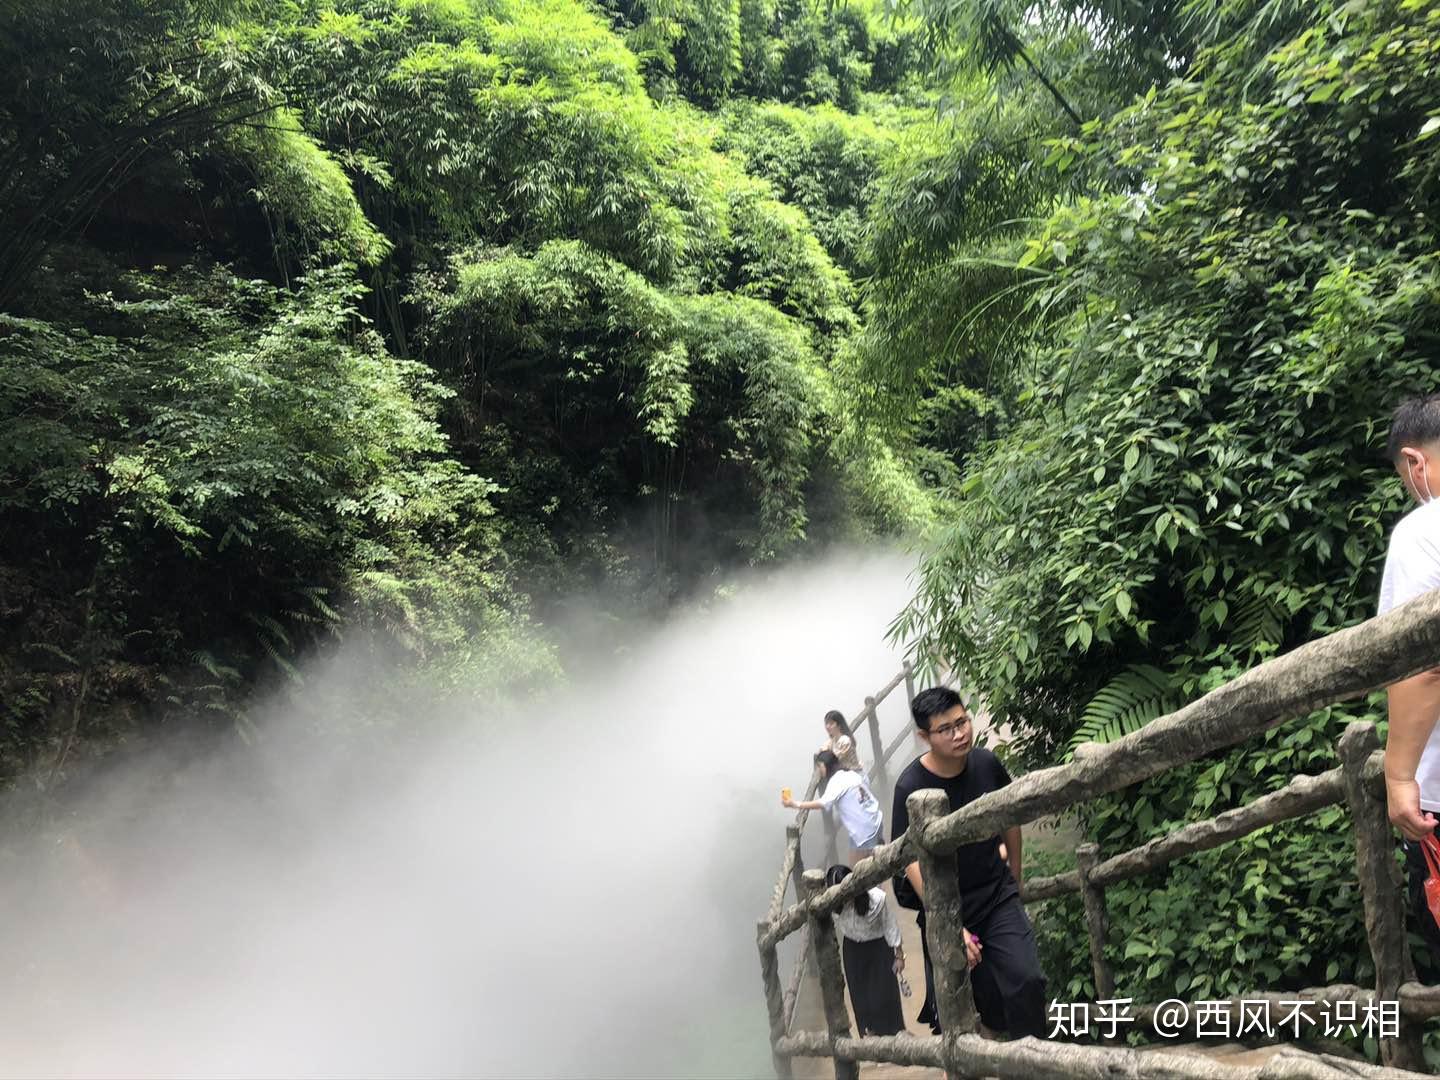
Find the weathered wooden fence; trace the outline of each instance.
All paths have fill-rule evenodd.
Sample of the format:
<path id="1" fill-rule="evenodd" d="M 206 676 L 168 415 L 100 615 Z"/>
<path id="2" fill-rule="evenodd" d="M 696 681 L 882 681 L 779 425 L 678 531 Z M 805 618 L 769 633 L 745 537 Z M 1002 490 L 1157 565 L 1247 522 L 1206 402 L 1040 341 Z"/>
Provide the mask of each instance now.
<path id="1" fill-rule="evenodd" d="M 999 1043 L 978 1037 L 960 933 L 963 913 L 954 877 L 934 870 L 956 848 L 1122 788 L 1259 734 L 1285 721 L 1440 665 L 1440 590 L 1367 622 L 1322 638 L 1266 663 L 1113 744 L 1084 746 L 1067 765 L 1037 771 L 950 814 L 943 792 L 919 791 L 908 799 L 911 828 L 861 863 L 841 885 L 826 889 L 820 871 L 805 871 L 799 857 L 803 817 L 788 832 L 783 870 L 757 935 L 776 1073 L 787 1079 L 795 1056 L 833 1057 L 837 1080 L 854 1080 L 858 1061 L 934 1066 L 952 1075 L 1012 1078 L 1154 1076 L 1225 1080 L 1403 1076 L 1397 1069 L 1425 1069 L 1420 1053 L 1421 1023 L 1440 1014 L 1440 989 L 1416 984 L 1405 941 L 1403 888 L 1386 813 L 1381 753 L 1373 724 L 1352 724 L 1339 741 L 1340 767 L 1315 776 L 1300 776 L 1260 799 L 1103 861 L 1093 845 L 1080 846 L 1075 871 L 1028 882 L 1021 892 L 1026 902 L 1078 891 L 1083 897 L 1098 997 L 1113 996 L 1114 981 L 1103 951 L 1108 933 L 1104 888 L 1273 824 L 1342 802 L 1351 811 L 1367 935 L 1377 975 L 1374 988 L 1339 985 L 1283 994 L 1253 993 L 1243 1000 L 1399 1002 L 1398 1036 L 1380 1039 L 1382 1067 L 1326 1055 L 1282 1053 L 1262 1067 L 1238 1068 L 1191 1055 L 1022 1039 Z M 918 858 L 927 884 L 927 933 L 944 1036 L 852 1037 L 845 1005 L 845 984 L 831 914 L 861 891 L 882 883 Z M 827 1031 L 791 1033 L 795 1002 L 807 958 L 812 955 L 821 988 Z M 778 943 L 798 931 L 808 935 L 789 988 L 781 989 L 777 958 Z M 876 762 L 883 768 L 906 738 L 902 734 Z M 913 698 L 908 666 L 875 701 L 904 681 Z M 875 708 L 866 699 L 874 746 L 879 746 Z M 1136 1021 L 1151 1022 L 1155 1005 L 1134 1008 Z M 785 908 L 784 893 L 793 884 L 798 902 Z"/>

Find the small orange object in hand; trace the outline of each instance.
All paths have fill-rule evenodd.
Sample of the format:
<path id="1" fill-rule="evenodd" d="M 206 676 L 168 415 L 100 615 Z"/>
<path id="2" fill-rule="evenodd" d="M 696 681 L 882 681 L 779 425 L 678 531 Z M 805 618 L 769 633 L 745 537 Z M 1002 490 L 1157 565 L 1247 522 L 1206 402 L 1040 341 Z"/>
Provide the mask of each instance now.
<path id="1" fill-rule="evenodd" d="M 781 790 L 781 794 L 782 802 L 790 801 L 792 797 L 792 790 L 788 787 L 783 787 Z"/>

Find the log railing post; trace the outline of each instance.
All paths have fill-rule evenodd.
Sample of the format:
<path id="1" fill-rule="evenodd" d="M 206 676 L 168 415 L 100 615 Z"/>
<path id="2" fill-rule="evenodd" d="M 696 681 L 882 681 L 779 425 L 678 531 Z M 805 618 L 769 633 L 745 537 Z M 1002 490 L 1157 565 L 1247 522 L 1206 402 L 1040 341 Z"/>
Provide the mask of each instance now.
<path id="1" fill-rule="evenodd" d="M 803 852 L 800 838 L 802 829 L 796 825 L 788 825 L 786 829 L 786 836 L 787 846 L 794 845 L 795 854 L 791 876 L 794 891 L 798 901 L 802 894 L 802 879 L 804 871 Z"/>
<path id="2" fill-rule="evenodd" d="M 808 963 L 813 960 L 808 932 L 802 932 L 801 947 L 796 959 L 790 985 L 785 994 L 784 1033 L 788 1034 L 805 969 Z M 804 869 L 803 850 L 800 840 L 801 830 L 799 826 L 786 826 L 787 844 L 793 843 L 795 847 L 795 857 L 792 869 L 792 882 L 797 901 L 804 898 L 804 885 L 803 881 Z"/>
<path id="3" fill-rule="evenodd" d="M 1105 902 L 1104 887 L 1092 883 L 1091 876 L 1098 861 L 1099 847 L 1094 843 L 1083 843 L 1075 849 L 1084 906 L 1097 999 L 1110 999 L 1114 997 L 1115 984 L 1112 970 L 1104 955 L 1104 949 L 1108 934 L 1108 915 Z"/>
<path id="4" fill-rule="evenodd" d="M 808 917 L 810 939 L 814 954 L 831 1049 L 835 1050 L 838 1040 L 851 1038 L 851 1029 L 845 999 L 846 990 L 841 952 L 832 918 L 829 914 L 817 914 L 812 911 Z M 803 873 L 803 900 L 807 901 L 823 890 L 825 877 L 822 871 L 813 870 Z M 834 1057 L 835 1080 L 858 1080 L 858 1067 L 855 1062 Z"/>
<path id="5" fill-rule="evenodd" d="M 976 1014 L 969 980 L 962 900 L 953 855 L 938 854 L 926 846 L 925 826 L 950 812 L 949 797 L 940 789 L 924 789 L 908 796 L 909 834 L 916 838 L 922 877 L 926 942 L 931 962 L 937 1012 L 946 1046 L 947 1076 L 959 1076 L 953 1069 L 955 1039 L 976 1030 Z"/>
<path id="6" fill-rule="evenodd" d="M 787 1035 L 791 1030 L 804 976 L 807 968 L 813 963 L 812 950 L 808 927 L 804 927 L 800 932 L 800 950 L 796 957 L 789 984 L 784 993 L 784 1029 Z"/>
<path id="7" fill-rule="evenodd" d="M 1400 985 L 1414 977 L 1405 934 L 1404 903 L 1401 874 L 1394 857 L 1394 840 L 1389 824 L 1385 800 L 1368 790 L 1363 775 L 1366 761 L 1379 744 L 1373 723 L 1352 723 L 1339 740 L 1339 753 L 1344 771 L 1344 781 L 1354 829 L 1358 875 L 1364 901 L 1366 933 L 1376 969 L 1376 1001 L 1398 1001 Z M 1398 1038 L 1380 1039 L 1381 1064 L 1420 1071 L 1427 1071 L 1421 1051 L 1421 1032 L 1415 1024 L 1408 1022 L 1401 1013 Z"/>
<path id="8" fill-rule="evenodd" d="M 903 669 L 907 711 L 915 696 L 914 674 L 912 665 L 908 659 L 903 664 Z"/>
<path id="9" fill-rule="evenodd" d="M 767 1011 L 773 1065 L 777 1080 L 791 1080 L 793 1073 L 790 1056 L 778 1053 L 775 1048 L 777 1041 L 787 1035 L 783 995 L 779 977 L 779 965 L 777 947 L 760 945 L 761 968 Z M 769 928 L 768 920 L 761 920 L 757 927 L 757 939 L 762 939 Z"/>
<path id="10" fill-rule="evenodd" d="M 870 772 L 871 788 L 883 804 L 888 800 L 889 792 L 888 772 L 885 760 L 885 750 L 881 738 L 876 699 L 868 696 L 865 700 L 870 718 L 870 733 L 872 753 L 872 764 Z"/>

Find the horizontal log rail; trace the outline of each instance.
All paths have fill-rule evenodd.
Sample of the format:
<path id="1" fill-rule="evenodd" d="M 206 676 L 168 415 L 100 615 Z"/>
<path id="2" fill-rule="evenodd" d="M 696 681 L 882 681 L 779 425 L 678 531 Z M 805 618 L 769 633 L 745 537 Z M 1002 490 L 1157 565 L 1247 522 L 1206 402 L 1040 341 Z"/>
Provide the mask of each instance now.
<path id="1" fill-rule="evenodd" d="M 1175 832 L 1102 861 L 1091 872 L 1090 879 L 1093 885 L 1104 886 L 1145 875 L 1183 856 L 1209 850 L 1282 821 L 1293 819 L 1344 801 L 1345 795 L 1340 767 L 1318 775 L 1300 775 L 1285 786 L 1246 805 L 1185 826 Z M 1022 887 L 1022 899 L 1028 903 L 1081 891 L 1079 871 L 1070 871 L 1048 877 L 1032 879 Z M 1370 755 L 1377 770 L 1382 767 L 1383 752 Z"/>
<path id="2" fill-rule="evenodd" d="M 852 735 L 856 732 L 866 723 L 874 723 L 878 725 L 877 706 L 885 700 L 901 683 L 906 681 L 909 672 L 908 664 L 898 673 L 881 689 L 873 695 L 873 701 L 867 699 L 865 707 L 850 721 Z"/>
<path id="3" fill-rule="evenodd" d="M 860 892 L 893 877 L 915 860 L 950 855 L 959 847 L 1155 776 L 1341 700 L 1356 697 L 1440 664 L 1440 592 L 1436 590 L 1377 618 L 1297 647 L 1110 745 L 1084 747 L 1068 765 L 1036 771 L 949 814 L 929 820 L 912 805 L 912 829 L 859 863 L 850 877 L 762 920 L 756 932 L 763 959 L 779 942 L 812 920 L 823 920 Z M 1378 991 L 1346 986 L 1314 988 L 1315 1000 L 1400 1000 L 1401 1037 L 1381 1040 L 1382 1063 L 1420 1069 L 1418 1021 L 1440 1014 L 1440 990 L 1416 985 L 1405 950 L 1399 875 L 1388 852 L 1394 842 L 1385 819 L 1381 752 L 1372 725 L 1351 725 L 1340 745 L 1343 766 L 1318 775 L 1302 775 L 1262 798 L 1099 862 L 1092 853 L 1076 871 L 1030 881 L 1022 893 L 1027 902 L 1084 890 L 1091 906 L 1106 886 L 1151 872 L 1180 857 L 1223 845 L 1260 829 L 1344 801 L 1355 821 L 1357 857 Z M 832 1034 L 787 1033 L 771 1043 L 777 1062 L 798 1054 L 830 1056 L 851 1071 L 858 1060 L 931 1065 L 956 1075 L 1035 1076 L 1236 1076 L 1246 1073 L 1228 1066 L 1213 1074 L 1177 1055 L 1026 1040 L 997 1044 L 960 1032 L 930 1039 L 907 1036 L 850 1038 L 832 1026 Z M 1285 1055 L 1250 1076 L 1404 1076 L 1404 1072 L 1314 1055 Z M 1097 974 L 1103 974 L 1104 917 L 1090 919 L 1091 945 Z M 950 980 L 945 992 L 959 995 L 966 981 Z M 1255 997 L 1296 998 L 1262 990 Z M 879 723 L 871 706 L 865 719 Z"/>
<path id="4" fill-rule="evenodd" d="M 833 1056 L 845 1062 L 875 1062 L 942 1069 L 954 1075 L 1023 1078 L 1027 1080 L 1122 1080 L 1126 1078 L 1164 1078 L 1176 1080 L 1414 1080 L 1413 1073 L 1336 1056 L 1307 1054 L 1283 1050 L 1263 1066 L 1237 1066 L 1194 1055 L 1153 1049 L 1106 1048 L 1025 1038 L 1009 1042 L 993 1041 L 974 1034 L 949 1037 L 919 1037 L 907 1034 L 830 1040 L 825 1034 L 807 1032 L 783 1037 L 776 1042 L 775 1051 L 782 1056 Z"/>

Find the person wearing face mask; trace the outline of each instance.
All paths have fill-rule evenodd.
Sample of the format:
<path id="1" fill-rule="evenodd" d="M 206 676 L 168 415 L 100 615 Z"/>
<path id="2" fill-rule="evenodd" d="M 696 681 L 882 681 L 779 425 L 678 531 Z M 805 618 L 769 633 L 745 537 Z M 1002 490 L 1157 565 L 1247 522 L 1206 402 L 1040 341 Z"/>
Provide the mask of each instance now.
<path id="1" fill-rule="evenodd" d="M 1440 685 L 1440 668 L 1404 679 L 1387 688 L 1389 725 L 1384 761 L 1389 818 L 1405 838 L 1411 902 L 1414 917 L 1435 961 L 1440 962 L 1440 931 L 1425 902 L 1423 885 L 1428 872 L 1418 841 L 1433 832 L 1440 809 Z M 1402 402 L 1392 420 L 1386 451 L 1410 496 L 1419 504 L 1398 522 L 1391 533 L 1384 569 L 1378 610 L 1380 615 L 1440 585 L 1440 458 L 1440 393 Z"/>
<path id="2" fill-rule="evenodd" d="M 1034 930 L 1020 900 L 1022 837 L 1017 825 L 996 836 L 959 847 L 954 864 L 961 892 L 965 944 L 976 1008 L 985 1027 L 1013 1035 L 1043 1038 L 1047 1035 L 1046 983 L 1039 962 Z M 952 812 L 985 794 L 1007 786 L 1012 780 L 1000 760 L 986 748 L 973 746 L 972 718 L 957 692 L 944 686 L 917 693 L 910 708 L 919 735 L 929 748 L 897 778 L 892 813 L 892 840 L 909 827 L 907 797 L 914 792 L 933 787 L 947 792 Z M 918 861 L 893 880 L 898 903 L 917 910 L 924 955 L 926 998 L 918 1019 L 940 1033 L 924 916 L 924 883 Z"/>

